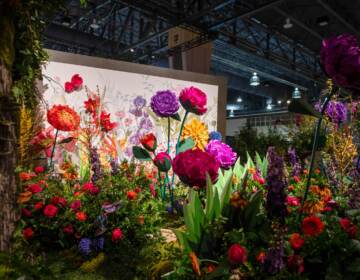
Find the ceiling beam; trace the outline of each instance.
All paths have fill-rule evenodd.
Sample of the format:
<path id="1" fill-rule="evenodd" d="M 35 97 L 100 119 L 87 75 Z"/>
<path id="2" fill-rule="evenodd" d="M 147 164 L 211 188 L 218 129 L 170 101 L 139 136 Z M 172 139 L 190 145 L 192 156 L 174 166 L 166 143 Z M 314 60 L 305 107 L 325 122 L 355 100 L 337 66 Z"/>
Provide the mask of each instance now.
<path id="1" fill-rule="evenodd" d="M 317 0 L 318 3 L 327 11 L 333 16 L 339 20 L 344 26 L 359 37 L 360 37 L 360 33 L 359 30 L 352 25 L 346 20 L 338 13 L 326 3 L 325 2 L 321 0 Z"/>

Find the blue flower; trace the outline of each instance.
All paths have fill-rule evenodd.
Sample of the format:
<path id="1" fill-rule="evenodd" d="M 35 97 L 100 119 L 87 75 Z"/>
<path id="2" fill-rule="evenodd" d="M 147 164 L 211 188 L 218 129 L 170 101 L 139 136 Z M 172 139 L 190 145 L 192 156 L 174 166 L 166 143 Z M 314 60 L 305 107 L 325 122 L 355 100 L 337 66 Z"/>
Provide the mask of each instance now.
<path id="1" fill-rule="evenodd" d="M 78 246 L 78 250 L 79 248 L 80 253 L 86 256 L 90 254 L 91 252 L 91 239 L 87 238 L 82 238 L 79 243 Z"/>
<path id="2" fill-rule="evenodd" d="M 222 140 L 222 136 L 220 132 L 216 131 L 211 131 L 213 132 L 210 132 L 209 136 L 210 140 L 217 140 L 221 141 Z"/>

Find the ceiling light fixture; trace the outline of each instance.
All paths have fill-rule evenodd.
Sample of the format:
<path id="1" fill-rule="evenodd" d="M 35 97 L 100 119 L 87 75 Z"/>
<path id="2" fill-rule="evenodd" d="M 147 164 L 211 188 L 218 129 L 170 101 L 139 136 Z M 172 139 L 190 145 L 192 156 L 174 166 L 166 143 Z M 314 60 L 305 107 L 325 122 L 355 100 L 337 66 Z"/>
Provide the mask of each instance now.
<path id="1" fill-rule="evenodd" d="M 291 103 L 291 100 L 287 100 L 286 103 L 289 104 Z"/>
<path id="2" fill-rule="evenodd" d="M 255 71 L 250 79 L 250 85 L 253 86 L 258 86 L 260 83 L 260 79 L 256 72 Z"/>
<path id="3" fill-rule="evenodd" d="M 301 97 L 301 93 L 299 89 L 300 88 L 295 87 L 293 92 L 292 94 L 292 98 L 295 99 L 300 99 Z"/>
<path id="4" fill-rule="evenodd" d="M 136 51 L 132 48 L 131 47 L 129 51 L 132 53 L 134 53 Z"/>
<path id="5" fill-rule="evenodd" d="M 241 97 L 239 97 L 238 99 L 237 97 L 237 102 L 241 103 L 243 101 Z"/>
<path id="6" fill-rule="evenodd" d="M 285 22 L 283 26 L 284 29 L 289 29 L 293 27 L 293 25 L 290 19 L 291 18 L 286 18 Z"/>
<path id="7" fill-rule="evenodd" d="M 271 104 L 267 104 L 266 108 L 267 110 L 271 110 L 272 109 L 272 105 Z"/>
<path id="8" fill-rule="evenodd" d="M 232 110 L 230 110 L 229 117 L 234 117 L 234 111 Z"/>
<path id="9" fill-rule="evenodd" d="M 282 104 L 282 100 L 278 100 L 277 102 L 279 105 Z"/>

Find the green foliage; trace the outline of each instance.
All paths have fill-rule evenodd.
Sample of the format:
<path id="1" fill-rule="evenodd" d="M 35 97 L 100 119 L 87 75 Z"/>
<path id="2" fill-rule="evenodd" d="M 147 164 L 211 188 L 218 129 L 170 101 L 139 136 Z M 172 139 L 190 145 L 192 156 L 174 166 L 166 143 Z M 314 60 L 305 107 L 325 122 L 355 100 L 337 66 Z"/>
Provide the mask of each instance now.
<path id="1" fill-rule="evenodd" d="M 191 149 L 195 146 L 195 142 L 194 141 L 191 137 L 187 137 L 187 138 L 180 142 L 179 144 L 178 153 L 185 152 L 187 150 Z"/>
<path id="2" fill-rule="evenodd" d="M 138 146 L 133 146 L 133 153 L 135 158 L 144 161 L 151 161 L 151 157 L 148 151 Z"/>

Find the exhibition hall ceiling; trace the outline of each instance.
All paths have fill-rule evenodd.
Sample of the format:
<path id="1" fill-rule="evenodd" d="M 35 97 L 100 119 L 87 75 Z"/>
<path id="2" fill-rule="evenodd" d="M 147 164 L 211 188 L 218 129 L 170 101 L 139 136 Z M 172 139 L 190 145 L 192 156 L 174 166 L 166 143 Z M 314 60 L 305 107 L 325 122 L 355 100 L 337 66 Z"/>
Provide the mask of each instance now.
<path id="1" fill-rule="evenodd" d="M 258 97 L 244 99 L 251 104 L 240 107 L 264 109 L 262 104 L 272 95 L 266 96 L 267 92 L 278 92 L 278 98 L 282 98 L 284 90 L 291 95 L 293 88 L 298 87 L 310 98 L 316 97 L 324 80 L 319 62 L 319 52 L 323 38 L 342 33 L 352 33 L 360 37 L 360 1 L 312 0 L 149 0 L 90 0 L 85 7 L 81 6 L 78 0 L 70 0 L 64 9 L 54 16 L 46 31 L 43 40 L 45 47 L 57 50 L 168 67 L 168 57 L 176 51 L 183 51 L 210 41 L 214 42 L 213 52 L 211 60 L 211 70 L 213 74 L 226 76 L 230 79 L 229 102 L 250 94 Z M 176 26 L 197 32 L 197 37 L 189 43 L 180 45 L 175 50 L 168 47 L 168 31 Z M 260 86 L 250 91 L 246 89 L 253 71 L 258 72 L 261 81 Z M 252 101 L 263 98 L 262 102 Z"/>

